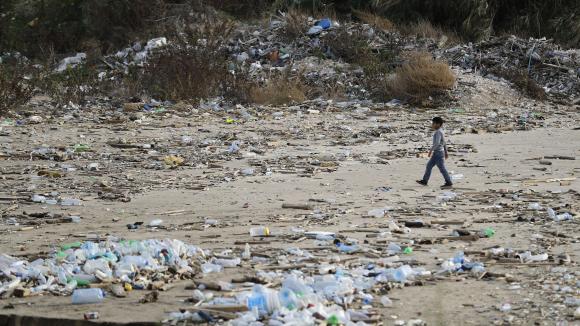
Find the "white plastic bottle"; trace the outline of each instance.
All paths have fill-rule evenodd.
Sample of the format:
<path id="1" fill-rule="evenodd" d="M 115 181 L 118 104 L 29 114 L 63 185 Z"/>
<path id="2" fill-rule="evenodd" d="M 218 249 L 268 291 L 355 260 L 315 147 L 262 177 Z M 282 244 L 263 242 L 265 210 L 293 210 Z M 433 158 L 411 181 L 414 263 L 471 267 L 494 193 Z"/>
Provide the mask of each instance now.
<path id="1" fill-rule="evenodd" d="M 268 227 L 255 227 L 250 229 L 250 235 L 253 237 L 257 237 L 268 236 L 270 235 L 270 231 Z"/>
<path id="2" fill-rule="evenodd" d="M 98 288 L 90 288 L 86 289 L 75 289 L 72 295 L 72 304 L 90 304 L 99 303 L 104 300 L 105 295 L 102 289 Z"/>

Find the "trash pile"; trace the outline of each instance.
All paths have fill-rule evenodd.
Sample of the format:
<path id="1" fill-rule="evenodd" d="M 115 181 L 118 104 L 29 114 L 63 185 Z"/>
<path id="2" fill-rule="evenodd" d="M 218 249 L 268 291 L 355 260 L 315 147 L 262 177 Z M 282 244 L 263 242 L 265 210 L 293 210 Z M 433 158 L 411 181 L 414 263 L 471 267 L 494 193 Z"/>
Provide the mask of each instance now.
<path id="1" fill-rule="evenodd" d="M 412 267 L 397 254 L 411 254 L 410 250 L 403 250 L 393 242 L 386 248 L 390 254 L 379 259 L 360 259 L 354 264 L 335 255 L 329 263 L 315 264 L 306 262 L 314 257 L 306 250 L 291 247 L 278 253 L 278 263 L 253 254 L 249 245 L 240 253 L 229 251 L 213 252 L 176 240 L 121 240 L 112 237 L 101 242 L 76 242 L 63 245 L 48 258 L 26 261 L 4 254 L 0 258 L 0 297 L 26 297 L 46 293 L 57 295 L 71 295 L 71 304 L 91 304 L 103 302 L 110 292 L 114 297 L 125 297 L 130 290 L 164 290 L 167 284 L 183 279 L 194 279 L 192 302 L 202 310 L 196 312 L 186 311 L 170 313 L 170 320 L 177 321 L 189 320 L 193 321 L 214 322 L 221 319 L 232 319 L 231 325 L 248 325 L 266 318 L 270 325 L 283 324 L 306 325 L 325 320 L 328 325 L 362 325 L 378 321 L 377 307 L 388 307 L 393 304 L 386 294 L 392 287 L 420 285 L 422 281 L 440 274 L 467 272 L 477 276 L 485 271 L 483 264 L 470 262 L 462 252 L 442 264 L 440 270 L 432 272 L 421 267 Z M 205 282 L 195 277 L 222 272 L 226 269 L 248 264 L 253 265 L 257 271 L 255 276 L 233 279 L 237 284 L 225 282 Z M 365 248 L 345 244 L 335 238 L 336 251 L 350 254 Z M 333 234 L 313 232 L 318 239 L 333 239 Z M 238 293 L 235 297 L 218 296 L 220 291 L 234 291 Z M 253 236 L 268 236 L 269 232 L 250 230 Z M 237 312 L 224 315 L 216 312 L 221 310 Z M 141 300 L 152 300 L 147 293 Z M 327 240 L 315 240 L 323 243 Z"/>
<path id="2" fill-rule="evenodd" d="M 203 251 L 194 246 L 188 245 L 178 240 L 149 240 L 137 241 L 131 240 L 121 241 L 112 238 L 102 242 L 76 242 L 63 245 L 47 259 L 39 258 L 33 261 L 25 261 L 3 254 L 0 258 L 0 268 L 2 283 L 0 287 L 0 296 L 7 297 L 13 296 L 24 297 L 46 292 L 58 295 L 68 295 L 73 294 L 73 303 L 82 303 L 75 294 L 78 287 L 85 287 L 95 283 L 114 283 L 122 282 L 123 288 L 139 289 L 158 288 L 164 285 L 167 278 L 178 277 L 191 278 L 199 269 L 200 264 L 199 259 L 203 259 L 204 255 Z"/>
<path id="3" fill-rule="evenodd" d="M 577 100 L 580 96 L 580 51 L 576 49 L 564 50 L 549 40 L 531 38 L 527 40 L 513 36 L 497 37 L 480 43 L 460 45 L 444 50 L 442 54 L 450 59 L 452 64 L 471 71 L 477 71 L 484 75 L 493 75 L 496 70 L 517 68 L 527 72 L 545 90 L 547 95 L 571 101 Z"/>

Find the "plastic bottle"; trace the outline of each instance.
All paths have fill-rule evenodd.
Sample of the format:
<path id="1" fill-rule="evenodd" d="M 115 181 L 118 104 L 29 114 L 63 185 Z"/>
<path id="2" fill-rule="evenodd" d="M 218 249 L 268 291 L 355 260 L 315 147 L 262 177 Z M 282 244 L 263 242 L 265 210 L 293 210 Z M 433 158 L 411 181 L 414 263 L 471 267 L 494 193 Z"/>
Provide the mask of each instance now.
<path id="1" fill-rule="evenodd" d="M 102 289 L 98 288 L 90 288 L 88 289 L 77 289 L 73 291 L 72 298 L 72 304 L 88 304 L 101 303 L 104 299 L 105 295 Z"/>
<path id="2" fill-rule="evenodd" d="M 282 288 L 280 291 L 279 295 L 280 305 L 290 310 L 294 310 L 298 308 L 299 307 L 298 300 L 299 302 L 297 295 L 291 290 L 287 288 Z"/>
<path id="3" fill-rule="evenodd" d="M 464 177 L 464 175 L 462 174 L 455 174 L 451 176 L 453 182 L 454 181 L 458 181 L 463 179 Z"/>
<path id="4" fill-rule="evenodd" d="M 508 312 L 512 310 L 512 308 L 511 304 L 507 303 L 505 303 L 501 305 L 499 309 L 502 312 Z"/>
<path id="5" fill-rule="evenodd" d="M 100 248 L 99 244 L 89 241 L 87 241 L 82 244 L 80 248 L 83 250 L 84 256 L 88 259 L 93 259 L 102 255 L 103 253 Z"/>
<path id="6" fill-rule="evenodd" d="M 565 212 L 567 213 L 559 214 L 553 218 L 554 220 L 554 221 L 558 222 L 562 221 L 571 220 L 573 219 L 573 216 L 569 213 Z"/>
<path id="7" fill-rule="evenodd" d="M 526 251 L 525 253 L 519 255 L 521 259 L 522 259 L 526 262 L 539 262 L 548 260 L 549 257 L 547 253 L 535 255 L 532 255 L 530 251 Z"/>
<path id="8" fill-rule="evenodd" d="M 380 300 L 381 304 L 385 307 L 391 307 L 393 304 L 392 300 L 386 296 L 382 296 Z"/>
<path id="9" fill-rule="evenodd" d="M 249 232 L 252 237 L 261 237 L 268 236 L 270 235 L 270 231 L 268 227 L 263 227 L 262 225 L 261 227 L 257 227 L 251 228 Z"/>
<path id="10" fill-rule="evenodd" d="M 403 283 L 408 279 L 413 277 L 414 276 L 414 272 L 412 268 L 408 265 L 403 265 L 396 269 L 393 274 L 393 280 L 397 282 Z"/>
<path id="11" fill-rule="evenodd" d="M 242 254 L 242 258 L 245 260 L 249 260 L 251 258 L 251 254 L 250 245 L 247 243 L 246 243 L 244 251 Z"/>
<path id="12" fill-rule="evenodd" d="M 254 175 L 255 171 L 253 168 L 245 168 L 240 171 L 242 175 L 246 176 L 250 176 Z"/>
<path id="13" fill-rule="evenodd" d="M 62 200 L 61 198 L 60 205 L 63 206 L 80 206 L 82 205 L 82 201 L 80 199 L 68 198 L 63 198 Z"/>
<path id="14" fill-rule="evenodd" d="M 528 209 L 533 210 L 540 210 L 542 208 L 540 204 L 536 202 L 537 203 L 531 203 L 528 205 Z"/>
<path id="15" fill-rule="evenodd" d="M 235 153 L 239 151 L 240 150 L 239 143 L 238 141 L 235 141 L 229 146 L 228 151 L 230 153 Z"/>
<path id="16" fill-rule="evenodd" d="M 316 240 L 321 241 L 331 241 L 335 239 L 335 236 L 332 234 L 317 234 L 315 238 Z"/>
<path id="17" fill-rule="evenodd" d="M 490 238 L 494 236 L 495 234 L 495 230 L 493 228 L 489 227 L 487 228 L 485 228 L 482 232 L 483 236 Z"/>
<path id="18" fill-rule="evenodd" d="M 393 255 L 401 252 L 402 250 L 400 246 L 398 244 L 394 243 L 391 242 L 387 247 L 387 252 L 389 255 Z"/>
<path id="19" fill-rule="evenodd" d="M 138 268 L 142 268 L 148 265 L 148 261 L 144 256 L 128 255 L 126 256 L 125 256 L 121 259 L 121 263 L 126 264 L 132 265 Z"/>
<path id="20" fill-rule="evenodd" d="M 98 258 L 100 259 L 88 260 L 86 261 L 83 267 L 83 271 L 88 274 L 94 275 L 97 271 L 100 271 L 104 273 L 108 276 L 112 276 L 112 271 L 110 267 L 108 262 L 104 259 L 102 258 Z"/>
<path id="21" fill-rule="evenodd" d="M 78 283 L 76 283 L 78 282 L 74 279 L 67 283 L 64 289 L 66 293 L 72 293 L 76 288 Z"/>
<path id="22" fill-rule="evenodd" d="M 213 260 L 213 263 L 219 265 L 223 267 L 235 267 L 241 264 L 241 259 L 237 257 L 235 258 L 229 259 L 217 258 Z"/>
<path id="23" fill-rule="evenodd" d="M 333 314 L 328 317 L 326 321 L 326 324 L 330 326 L 336 326 L 340 325 L 340 321 L 338 317 L 337 316 Z"/>
<path id="24" fill-rule="evenodd" d="M 463 264 L 465 260 L 465 257 L 464 252 L 460 251 L 461 252 L 457 252 L 453 258 L 453 263 L 458 264 Z"/>
<path id="25" fill-rule="evenodd" d="M 64 285 L 66 285 L 68 281 L 67 280 L 66 274 L 64 269 L 61 267 L 60 266 L 57 270 L 57 277 L 59 284 Z"/>
<path id="26" fill-rule="evenodd" d="M 385 209 L 381 208 L 377 209 L 373 209 L 368 211 L 367 214 L 368 216 L 377 218 L 381 218 L 385 216 Z"/>
<path id="27" fill-rule="evenodd" d="M 215 264 L 209 263 L 205 263 L 201 266 L 203 274 L 212 273 L 218 273 L 223 271 L 223 266 Z"/>
<path id="28" fill-rule="evenodd" d="M 277 292 L 266 288 L 260 285 L 256 285 L 253 289 L 251 296 L 247 300 L 247 305 L 250 310 L 257 310 L 260 315 L 267 315 L 280 308 L 280 301 Z"/>
<path id="29" fill-rule="evenodd" d="M 32 201 L 38 203 L 44 203 L 46 201 L 46 197 L 44 196 L 38 195 L 36 194 L 32 196 Z"/>
<path id="30" fill-rule="evenodd" d="M 358 246 L 354 245 L 347 245 L 343 243 L 341 243 L 336 244 L 336 245 L 339 250 L 344 253 L 350 253 L 355 252 L 359 250 Z"/>
<path id="31" fill-rule="evenodd" d="M 360 295 L 363 305 L 367 305 L 372 304 L 374 298 L 371 294 L 365 293 L 361 293 Z"/>
<path id="32" fill-rule="evenodd" d="M 308 294 L 312 293 L 312 289 L 304 284 L 304 282 L 296 276 L 294 275 L 290 275 L 282 282 L 282 287 L 285 288 L 289 289 L 293 292 L 299 297 L 303 297 L 307 295 Z"/>
<path id="33" fill-rule="evenodd" d="M 149 224 L 149 226 L 155 227 L 156 226 L 160 226 L 163 222 L 163 220 L 161 219 L 156 219 L 152 220 Z"/>
<path id="34" fill-rule="evenodd" d="M 191 145 L 193 141 L 193 138 L 189 136 L 182 136 L 181 139 L 181 144 L 184 145 Z"/>

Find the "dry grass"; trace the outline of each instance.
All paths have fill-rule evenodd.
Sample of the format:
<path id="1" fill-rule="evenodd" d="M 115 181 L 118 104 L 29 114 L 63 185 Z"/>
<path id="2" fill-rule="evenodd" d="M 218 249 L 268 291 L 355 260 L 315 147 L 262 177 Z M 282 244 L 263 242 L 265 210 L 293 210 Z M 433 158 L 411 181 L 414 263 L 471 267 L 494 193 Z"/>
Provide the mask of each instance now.
<path id="1" fill-rule="evenodd" d="M 395 70 L 395 77 L 388 84 L 392 96 L 413 102 L 419 102 L 453 87 L 456 79 L 447 63 L 435 60 L 427 53 L 415 53 L 410 56 L 410 60 Z"/>
<path id="2" fill-rule="evenodd" d="M 285 74 L 281 76 L 273 76 L 261 85 L 256 85 L 250 89 L 249 96 L 249 101 L 256 104 L 269 105 L 283 105 L 302 102 L 307 99 L 305 86 L 301 80 L 297 78 L 291 78 L 289 75 Z"/>
<path id="3" fill-rule="evenodd" d="M 362 22 L 371 26 L 376 29 L 384 31 L 391 31 L 395 30 L 395 26 L 390 20 L 386 18 L 367 11 L 353 10 L 353 15 L 357 18 Z"/>

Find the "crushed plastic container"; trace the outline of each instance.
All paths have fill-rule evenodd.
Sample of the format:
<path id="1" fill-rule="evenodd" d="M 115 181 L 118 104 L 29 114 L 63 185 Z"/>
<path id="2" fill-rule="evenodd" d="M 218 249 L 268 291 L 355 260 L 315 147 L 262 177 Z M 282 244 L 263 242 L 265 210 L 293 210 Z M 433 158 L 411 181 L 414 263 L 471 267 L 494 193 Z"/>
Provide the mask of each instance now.
<path id="1" fill-rule="evenodd" d="M 152 220 L 149 224 L 149 226 L 153 227 L 160 226 L 163 222 L 163 220 L 161 219 L 156 219 Z"/>
<path id="2" fill-rule="evenodd" d="M 541 205 L 540 204 L 536 202 L 537 203 L 531 203 L 528 205 L 528 209 L 533 210 L 538 210 L 542 209 Z"/>
<path id="3" fill-rule="evenodd" d="M 368 216 L 376 218 L 382 218 L 384 217 L 386 213 L 386 209 L 382 208 L 376 208 L 378 209 L 373 209 L 368 211 L 367 214 Z"/>

